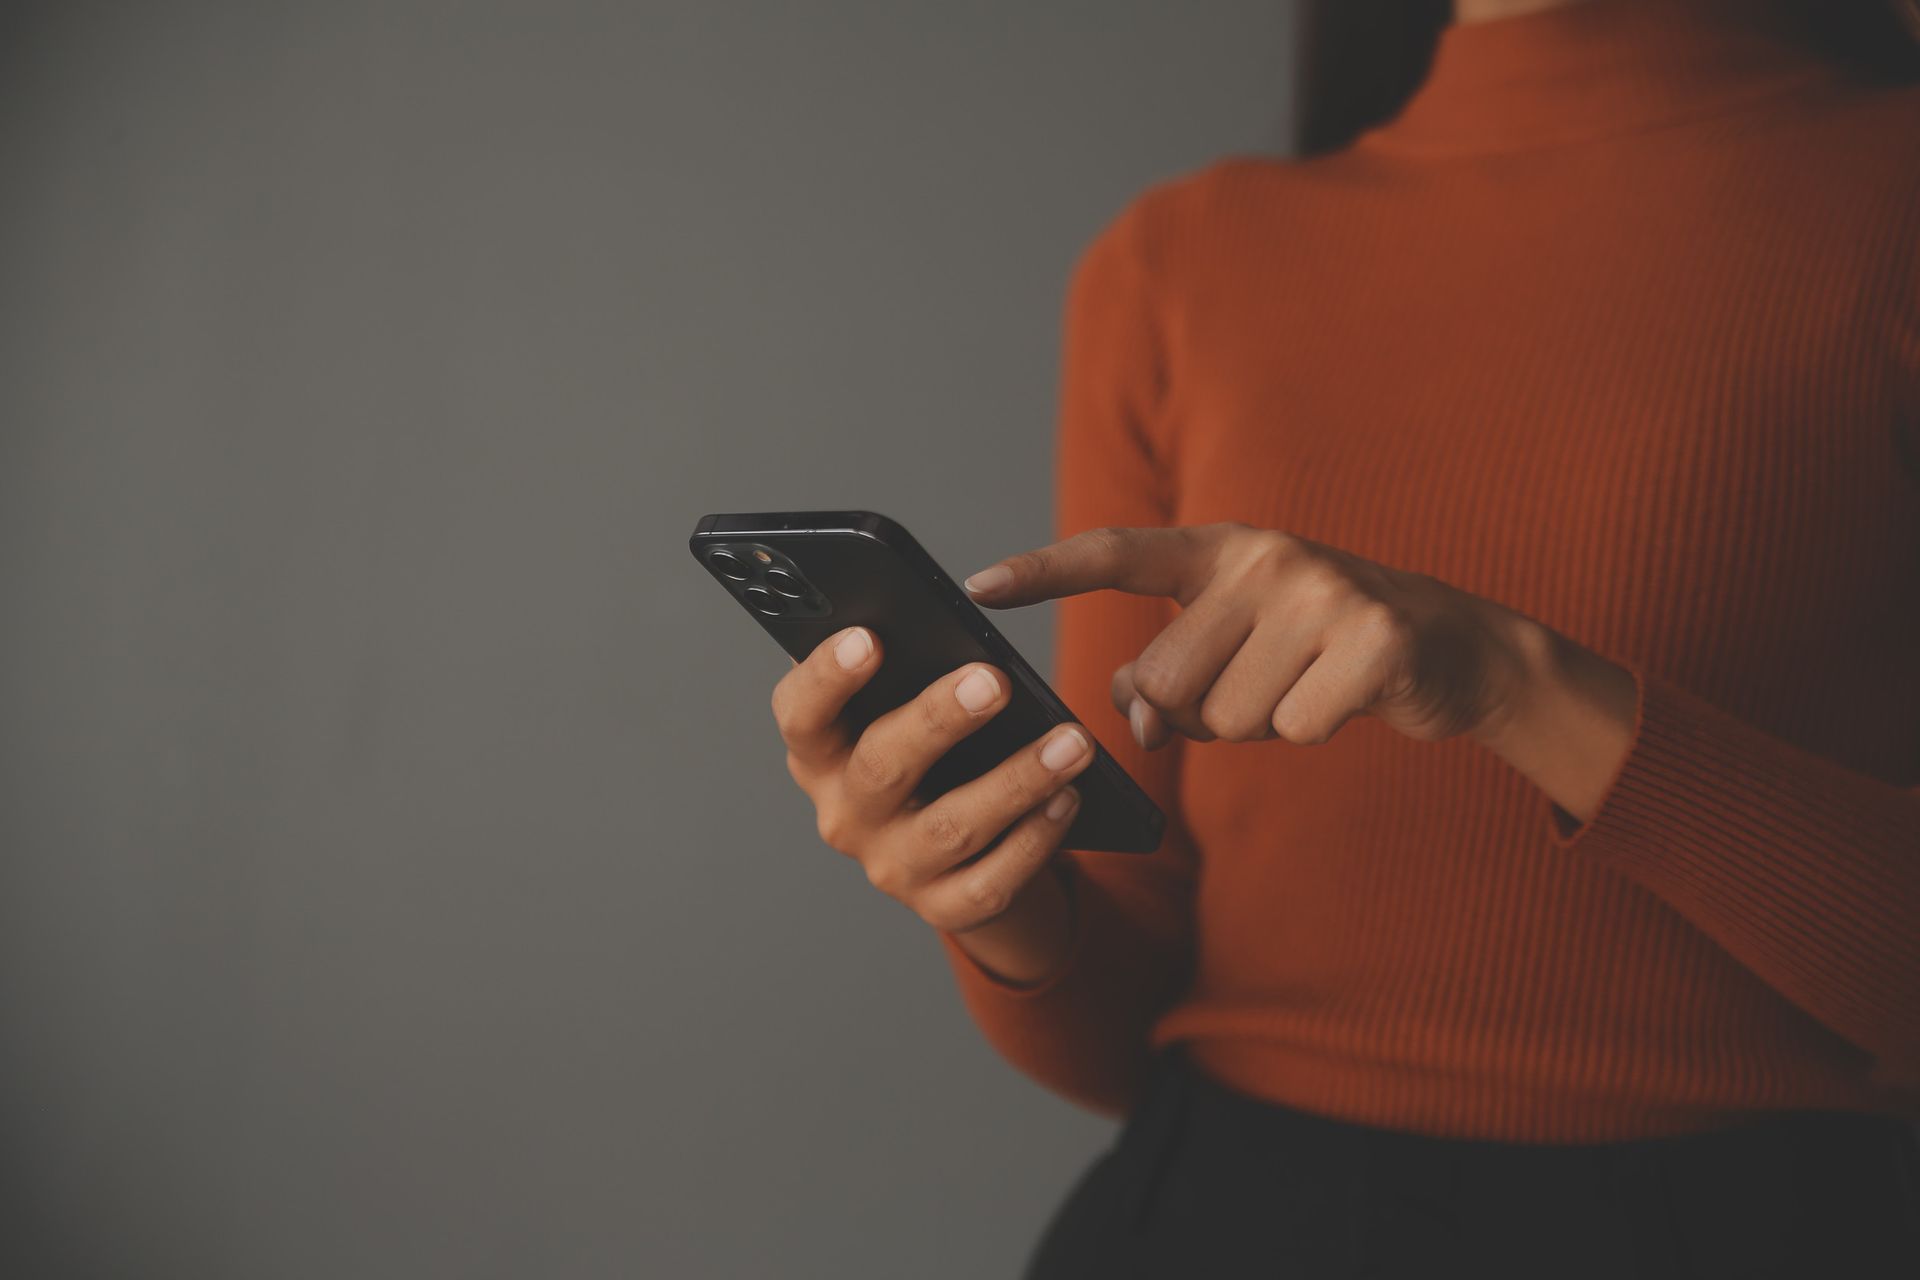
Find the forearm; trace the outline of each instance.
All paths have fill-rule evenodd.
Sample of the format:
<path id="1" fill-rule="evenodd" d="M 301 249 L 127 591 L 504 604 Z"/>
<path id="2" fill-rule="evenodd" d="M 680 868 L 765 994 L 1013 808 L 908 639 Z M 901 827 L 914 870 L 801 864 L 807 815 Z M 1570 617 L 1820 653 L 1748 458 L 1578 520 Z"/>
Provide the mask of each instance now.
<path id="1" fill-rule="evenodd" d="M 1499 609 L 1494 626 L 1519 673 L 1505 706 L 1471 735 L 1532 782 L 1567 814 L 1584 823 L 1593 817 L 1631 747 L 1635 717 L 1636 689 L 1632 673 L 1531 619 Z"/>
<path id="2" fill-rule="evenodd" d="M 1534 783 L 1563 813 L 1544 834 L 1562 854 L 1598 860 L 1653 892 L 1776 989 L 1845 1038 L 1875 1055 L 1886 1078 L 1920 1084 L 1920 868 L 1920 792 L 1853 770 L 1785 742 L 1644 670 L 1630 671 L 1522 618 L 1506 629 L 1529 672 L 1503 714 L 1474 736 Z"/>
<path id="3" fill-rule="evenodd" d="M 1494 625 L 1520 674 L 1508 704 L 1474 736 L 1521 773 L 1569 815 L 1583 822 L 1591 818 L 1630 748 L 1636 688 L 1629 672 L 1530 619 L 1497 607 Z M 1037 984 L 1058 969 L 1072 947 L 1073 913 L 1069 864 L 1056 858 L 1051 872 L 1034 876 L 1006 913 L 986 925 L 953 935 L 957 945 L 981 967 L 1012 987 Z"/>

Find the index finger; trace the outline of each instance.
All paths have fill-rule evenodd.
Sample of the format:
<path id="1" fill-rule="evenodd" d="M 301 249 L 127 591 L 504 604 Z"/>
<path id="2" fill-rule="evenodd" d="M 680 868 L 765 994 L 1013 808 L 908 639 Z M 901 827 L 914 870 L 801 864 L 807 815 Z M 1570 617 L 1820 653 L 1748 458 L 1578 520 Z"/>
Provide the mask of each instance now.
<path id="1" fill-rule="evenodd" d="M 1171 597 L 1184 603 L 1198 592 L 1204 561 L 1194 530 L 1187 528 L 1110 527 L 1090 530 L 1041 548 L 1007 558 L 967 579 L 964 585 L 975 602 L 995 608 L 1018 606 L 1103 589 L 1114 589 L 1133 594 Z"/>

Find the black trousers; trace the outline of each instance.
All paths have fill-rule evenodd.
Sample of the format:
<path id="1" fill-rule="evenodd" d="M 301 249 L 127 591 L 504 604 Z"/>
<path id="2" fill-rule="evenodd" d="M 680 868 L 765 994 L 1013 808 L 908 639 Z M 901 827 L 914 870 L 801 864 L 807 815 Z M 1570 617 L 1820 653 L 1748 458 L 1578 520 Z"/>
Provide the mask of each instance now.
<path id="1" fill-rule="evenodd" d="M 1754 1125 L 1702 1135 L 1592 1145 L 1540 1145 L 1437 1139 L 1342 1123 L 1250 1098 L 1201 1076 L 1175 1049 L 1159 1057 L 1154 1085 L 1110 1149 L 1089 1168 L 1057 1211 L 1028 1266 L 1027 1280 L 1124 1280 L 1128 1278 L 1519 1277 L 1559 1280 L 1632 1277 L 1789 1277 L 1813 1280 L 1920 1280 L 1920 1151 L 1912 1125 L 1879 1117 L 1790 1112 Z"/>

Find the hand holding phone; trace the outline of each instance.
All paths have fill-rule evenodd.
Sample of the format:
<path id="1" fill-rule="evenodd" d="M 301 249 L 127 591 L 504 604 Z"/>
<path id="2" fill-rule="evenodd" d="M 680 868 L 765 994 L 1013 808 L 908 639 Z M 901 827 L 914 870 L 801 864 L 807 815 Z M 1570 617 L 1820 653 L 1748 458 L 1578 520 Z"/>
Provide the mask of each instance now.
<path id="1" fill-rule="evenodd" d="M 912 699 L 853 733 L 843 717 L 848 703 L 880 670 L 886 659 L 868 628 L 852 627 L 829 637 L 778 682 L 773 697 L 775 719 L 787 750 L 789 772 L 815 804 L 819 832 L 825 843 L 858 860 L 874 887 L 904 903 L 935 928 L 962 933 L 999 917 L 1060 844 L 1081 802 L 1071 783 L 1093 760 L 1090 737 L 1075 725 L 1058 725 L 981 775 L 923 804 L 914 792 L 931 767 L 957 744 L 1007 708 L 1011 686 L 1005 674 L 986 664 L 969 664 L 934 681 Z"/>
<path id="2" fill-rule="evenodd" d="M 937 927 L 959 934 L 1001 917 L 1058 848 L 1148 853 L 1159 845 L 1165 817 L 943 570 L 896 523 L 869 512 L 789 512 L 703 517 L 689 541 L 694 556 L 797 662 L 775 687 L 774 708 L 793 776 L 814 802 L 822 838 L 861 863 L 871 881 Z"/>

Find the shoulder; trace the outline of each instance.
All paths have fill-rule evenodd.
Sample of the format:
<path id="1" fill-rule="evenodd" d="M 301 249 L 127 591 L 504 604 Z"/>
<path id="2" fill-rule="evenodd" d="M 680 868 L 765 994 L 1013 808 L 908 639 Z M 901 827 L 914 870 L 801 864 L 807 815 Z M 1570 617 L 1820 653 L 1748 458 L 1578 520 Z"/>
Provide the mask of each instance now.
<path id="1" fill-rule="evenodd" d="M 1909 154 L 1920 153 L 1920 80 L 1897 84 L 1853 82 L 1839 88 L 1809 113 L 1810 118 L 1842 131 L 1858 132 L 1865 136 L 1883 138 L 1888 145 L 1903 148 Z"/>
<path id="2" fill-rule="evenodd" d="M 1770 142 L 1793 153 L 1801 180 L 1835 183 L 1839 193 L 1856 200 L 1879 198 L 1907 205 L 1920 194 L 1920 82 L 1894 85 L 1853 82 L 1836 85 L 1805 100 L 1792 115 L 1777 119 L 1762 145 Z"/>
<path id="3" fill-rule="evenodd" d="M 1781 177 L 1791 194 L 1835 241 L 1836 264 L 1852 262 L 1862 274 L 1861 286 L 1866 292 L 1911 291 L 1920 274 L 1920 83 L 1897 85 L 1849 85 L 1813 102 L 1781 133 L 1781 145 L 1790 152 L 1792 177 Z M 1791 216 L 1775 210 L 1775 218 Z"/>
<path id="4" fill-rule="evenodd" d="M 1339 185 L 1338 170 L 1324 158 L 1302 160 L 1275 155 L 1233 154 L 1149 184 L 1108 215 L 1082 249 L 1075 275 L 1133 275 L 1146 285 L 1203 270 L 1209 259 L 1231 260 L 1250 235 L 1271 244 L 1285 241 L 1289 231 L 1322 199 L 1330 184 Z"/>
<path id="5" fill-rule="evenodd" d="M 1202 166 L 1167 177 L 1142 189 L 1110 218 L 1101 234 L 1120 240 L 1133 239 L 1140 248 L 1149 249 L 1175 241 L 1205 236 L 1236 215 L 1270 218 L 1323 183 L 1330 168 L 1325 158 L 1298 159 L 1275 155 L 1235 154 L 1218 158 Z"/>

